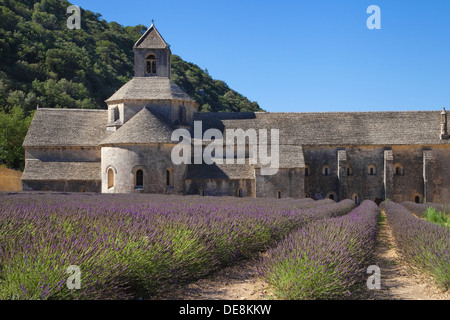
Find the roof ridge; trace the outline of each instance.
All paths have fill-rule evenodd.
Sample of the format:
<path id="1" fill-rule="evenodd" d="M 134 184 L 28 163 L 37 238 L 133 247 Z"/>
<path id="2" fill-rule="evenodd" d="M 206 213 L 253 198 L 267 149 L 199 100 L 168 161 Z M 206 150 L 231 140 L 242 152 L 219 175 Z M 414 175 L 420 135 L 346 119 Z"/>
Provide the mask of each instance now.
<path id="1" fill-rule="evenodd" d="M 40 108 L 36 110 L 51 111 L 57 110 L 72 111 L 80 111 L 97 112 L 102 111 L 100 112 L 105 112 L 108 110 L 106 109 L 92 109 L 74 108 Z"/>

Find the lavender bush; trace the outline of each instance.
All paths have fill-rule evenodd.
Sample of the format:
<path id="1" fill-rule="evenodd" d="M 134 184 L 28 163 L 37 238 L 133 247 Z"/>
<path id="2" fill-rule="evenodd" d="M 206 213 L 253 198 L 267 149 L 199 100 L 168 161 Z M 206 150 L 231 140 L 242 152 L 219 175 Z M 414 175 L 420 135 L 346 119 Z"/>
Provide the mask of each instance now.
<path id="1" fill-rule="evenodd" d="M 361 205 L 346 216 L 312 222 L 280 242 L 278 246 L 268 251 L 268 256 L 263 259 L 261 273 L 273 288 L 276 296 L 282 299 L 327 299 L 336 298 L 348 295 L 351 287 L 363 279 L 376 245 L 376 239 L 379 210 L 376 204 L 370 201 L 364 201 Z"/>
<path id="2" fill-rule="evenodd" d="M 413 202 L 407 201 L 400 203 L 407 209 L 412 212 L 419 217 L 425 218 L 427 209 L 431 207 L 432 208 L 439 212 L 443 212 L 447 214 L 450 214 L 450 207 L 444 205 L 432 203 L 420 204 Z"/>
<path id="3" fill-rule="evenodd" d="M 334 202 L 330 200 L 291 199 L 275 200 L 271 199 L 192 197 L 153 195 L 25 194 L 0 195 L 0 299 L 127 299 L 141 297 L 150 297 L 159 290 L 166 290 L 173 284 L 200 277 L 240 259 L 249 257 L 268 248 L 291 232 L 311 221 L 326 217 L 345 214 L 353 208 L 351 201 Z M 70 264 L 80 266 L 82 286 L 81 290 L 70 290 L 65 286 L 68 275 L 65 271 Z"/>
<path id="4" fill-rule="evenodd" d="M 450 230 L 446 228 L 419 218 L 413 215 L 403 206 L 399 204 L 391 202 L 387 203 L 383 202 L 380 207 L 386 212 L 387 220 L 393 231 L 394 237 L 398 247 L 409 261 L 434 277 L 438 285 L 447 291 L 450 286 Z"/>

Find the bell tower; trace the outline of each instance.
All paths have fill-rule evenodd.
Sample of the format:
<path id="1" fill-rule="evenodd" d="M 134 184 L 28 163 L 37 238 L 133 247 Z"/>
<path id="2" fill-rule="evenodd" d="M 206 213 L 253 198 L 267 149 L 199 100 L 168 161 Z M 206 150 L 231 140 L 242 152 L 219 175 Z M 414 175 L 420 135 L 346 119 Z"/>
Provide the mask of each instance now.
<path id="1" fill-rule="evenodd" d="M 161 77 L 170 78 L 170 73 L 171 67 L 170 60 L 171 54 L 170 47 L 162 37 L 156 28 L 153 21 L 150 27 L 135 44 L 133 48 L 134 54 L 134 63 L 135 77 Z"/>

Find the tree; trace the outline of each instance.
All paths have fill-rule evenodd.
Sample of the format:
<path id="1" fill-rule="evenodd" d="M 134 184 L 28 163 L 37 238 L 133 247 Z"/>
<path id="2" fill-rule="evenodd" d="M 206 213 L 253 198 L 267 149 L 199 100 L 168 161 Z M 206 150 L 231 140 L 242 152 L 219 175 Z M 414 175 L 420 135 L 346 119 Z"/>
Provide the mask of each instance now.
<path id="1" fill-rule="evenodd" d="M 23 170 L 25 161 L 24 150 L 22 146 L 23 142 L 32 119 L 32 115 L 26 117 L 22 108 L 18 106 L 14 106 L 8 114 L 0 110 L 0 155 L 3 161 L 7 166 L 9 168 Z"/>

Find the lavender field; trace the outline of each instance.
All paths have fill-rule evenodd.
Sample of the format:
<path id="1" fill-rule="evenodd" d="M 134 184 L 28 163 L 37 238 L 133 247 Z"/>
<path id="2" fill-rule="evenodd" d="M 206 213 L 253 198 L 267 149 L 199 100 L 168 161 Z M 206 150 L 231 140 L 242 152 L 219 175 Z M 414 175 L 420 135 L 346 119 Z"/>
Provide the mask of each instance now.
<path id="1" fill-rule="evenodd" d="M 150 195 L 25 194 L 0 195 L 0 299 L 125 299 L 148 298 L 177 284 L 204 276 L 218 269 L 266 250 L 290 233 L 315 220 L 343 215 L 349 212 L 355 205 L 349 200 L 336 203 L 330 200 L 314 201 L 310 199 L 275 201 L 271 199 L 254 199 L 193 197 Z M 80 267 L 82 285 L 80 290 L 69 290 L 66 285 L 67 269 L 71 264 Z"/>
<path id="2" fill-rule="evenodd" d="M 117 195 L 30 193 L 0 194 L 0 300 L 27 299 L 153 299 L 193 281 L 213 274 L 244 259 L 257 258 L 259 274 L 270 286 L 276 299 L 321 299 L 350 298 L 354 287 L 363 284 L 367 276 L 366 268 L 373 263 L 379 225 L 379 208 L 373 201 L 365 201 L 357 208 L 350 199 L 337 203 L 331 200 L 291 199 L 257 199 L 251 198 L 148 195 Z M 401 205 L 390 202 L 382 205 L 399 247 L 407 258 L 433 274 L 440 285 L 448 287 L 450 265 L 449 254 L 449 230 L 420 219 Z M 68 266 L 78 266 L 81 272 L 81 288 L 70 290 L 67 286 Z"/>

